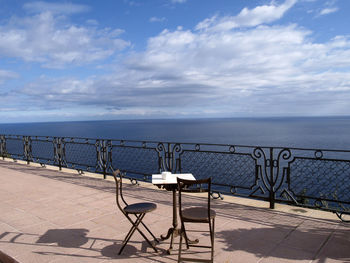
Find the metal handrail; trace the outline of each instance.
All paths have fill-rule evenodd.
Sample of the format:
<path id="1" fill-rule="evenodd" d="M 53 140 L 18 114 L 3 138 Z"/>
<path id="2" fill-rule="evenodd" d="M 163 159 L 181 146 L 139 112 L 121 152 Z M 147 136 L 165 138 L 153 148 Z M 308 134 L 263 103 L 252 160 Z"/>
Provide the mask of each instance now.
<path id="1" fill-rule="evenodd" d="M 276 202 L 286 203 L 299 206 L 310 207 L 340 213 L 349 213 L 350 209 L 350 179 L 350 150 L 313 149 L 309 148 L 257 146 L 204 143 L 189 143 L 148 141 L 73 137 L 10 135 L 0 135 L 0 157 L 25 160 L 28 164 L 33 162 L 58 166 L 61 170 L 64 167 L 76 169 L 80 172 L 87 171 L 101 173 L 106 178 L 114 169 L 118 168 L 134 180 L 149 180 L 151 174 L 167 171 L 175 173 L 192 173 L 199 179 L 211 176 L 213 180 L 213 195 L 221 198 L 223 194 L 228 194 L 266 200 L 270 202 L 270 207 L 274 208 Z"/>

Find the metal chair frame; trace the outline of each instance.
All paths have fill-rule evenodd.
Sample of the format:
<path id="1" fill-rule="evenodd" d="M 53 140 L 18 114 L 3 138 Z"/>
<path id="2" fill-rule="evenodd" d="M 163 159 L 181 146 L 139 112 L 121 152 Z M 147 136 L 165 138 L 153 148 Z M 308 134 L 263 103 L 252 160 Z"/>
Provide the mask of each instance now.
<path id="1" fill-rule="evenodd" d="M 115 180 L 116 184 L 116 203 L 118 207 L 121 211 L 126 217 L 132 225 L 132 226 L 122 243 L 122 247 L 120 249 L 118 254 L 120 255 L 129 241 L 131 237 L 134 233 L 137 230 L 151 247 L 152 247 L 155 252 L 159 252 L 155 246 L 146 236 L 140 229 L 139 226 L 141 224 L 153 238 L 156 243 L 159 243 L 158 239 L 154 235 L 146 225 L 142 221 L 146 214 L 151 211 L 138 211 L 136 210 L 131 213 L 126 211 L 129 205 L 125 200 L 123 196 L 122 189 L 122 178 L 123 176 L 119 169 L 116 169 L 112 174 Z M 134 220 L 129 216 L 133 214 L 137 218 Z M 125 206 L 124 207 L 120 204 L 119 197 Z M 141 205 L 145 203 L 137 203 L 131 205 Z M 151 204 L 155 205 L 155 207 L 152 211 L 155 209 L 156 205 L 152 203 L 146 203 L 147 204 Z M 116 177 L 119 175 L 119 178 Z"/>
<path id="2" fill-rule="evenodd" d="M 215 211 L 210 209 L 211 191 L 211 178 L 204 179 L 198 180 L 186 180 L 178 178 L 177 179 L 179 195 L 179 213 L 181 221 L 181 230 L 179 247 L 178 262 L 186 261 L 197 262 L 213 262 L 214 254 L 214 237 L 215 215 Z M 194 218 L 189 218 L 185 216 L 186 210 L 188 211 L 194 208 L 183 209 L 182 196 L 183 192 L 199 193 L 208 192 L 208 198 L 207 207 L 204 206 L 200 207 L 195 207 L 195 209 L 200 209 L 205 213 L 207 209 L 207 217 L 203 218 L 198 215 L 198 219 L 194 213 Z M 205 223 L 209 224 L 209 231 L 199 231 L 202 232 L 210 232 L 210 236 L 211 246 L 197 245 L 198 240 L 194 241 L 189 240 L 185 227 L 185 223 Z M 196 258 L 182 257 L 182 240 L 184 237 L 187 249 L 191 247 L 211 248 L 211 259 L 200 259 Z M 191 186 L 200 186 L 194 189 Z M 207 187 L 202 187 L 203 185 L 207 185 Z M 186 230 L 190 233 L 192 231 Z"/>

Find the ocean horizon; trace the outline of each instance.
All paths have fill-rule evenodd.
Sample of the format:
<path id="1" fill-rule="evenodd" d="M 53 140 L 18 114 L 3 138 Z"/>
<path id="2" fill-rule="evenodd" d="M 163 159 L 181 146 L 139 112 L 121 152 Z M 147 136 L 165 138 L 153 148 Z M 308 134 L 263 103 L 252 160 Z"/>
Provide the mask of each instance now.
<path id="1" fill-rule="evenodd" d="M 28 135 L 33 136 L 47 136 L 93 138 L 125 140 L 201 143 L 226 144 L 257 146 L 292 147 L 305 148 L 350 150 L 350 116 L 335 116 L 333 117 L 275 117 L 253 118 L 220 118 L 186 119 L 154 119 L 120 120 L 78 121 L 54 122 L 16 123 L 0 124 L 0 134 Z"/>

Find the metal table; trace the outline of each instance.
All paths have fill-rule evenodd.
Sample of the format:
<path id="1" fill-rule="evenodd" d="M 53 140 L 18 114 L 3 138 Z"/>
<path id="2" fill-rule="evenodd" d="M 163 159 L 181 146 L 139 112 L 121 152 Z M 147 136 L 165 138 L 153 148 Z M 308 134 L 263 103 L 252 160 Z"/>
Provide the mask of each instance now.
<path id="1" fill-rule="evenodd" d="M 173 213 L 172 223 L 172 227 L 169 228 L 167 234 L 165 235 L 161 235 L 161 240 L 165 240 L 171 238 L 170 242 L 170 246 L 168 250 L 167 251 L 168 254 L 170 254 L 172 249 L 173 249 L 173 243 L 174 237 L 176 237 L 180 235 L 180 229 L 178 228 L 177 213 L 177 202 L 176 198 L 177 184 L 177 177 L 184 179 L 191 180 L 195 180 L 195 178 L 192 174 L 186 173 L 188 174 L 174 174 L 168 173 L 165 177 L 161 176 L 164 174 L 156 174 L 152 175 L 152 183 L 160 188 L 166 189 L 168 191 L 172 191 Z"/>

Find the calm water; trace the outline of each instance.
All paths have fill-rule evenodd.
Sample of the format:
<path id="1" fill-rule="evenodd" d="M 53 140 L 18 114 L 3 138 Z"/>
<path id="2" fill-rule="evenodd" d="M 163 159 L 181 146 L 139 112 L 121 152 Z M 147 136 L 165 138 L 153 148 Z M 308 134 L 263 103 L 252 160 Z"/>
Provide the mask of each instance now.
<path id="1" fill-rule="evenodd" d="M 83 137 L 96 138 L 163 141 L 178 142 L 212 143 L 269 146 L 302 147 L 340 149 L 350 150 L 350 117 L 316 117 L 312 118 L 244 118 L 222 119 L 198 119 L 176 120 L 136 120 L 67 122 L 45 123 L 0 124 L 0 134 L 38 135 L 49 136 Z"/>

